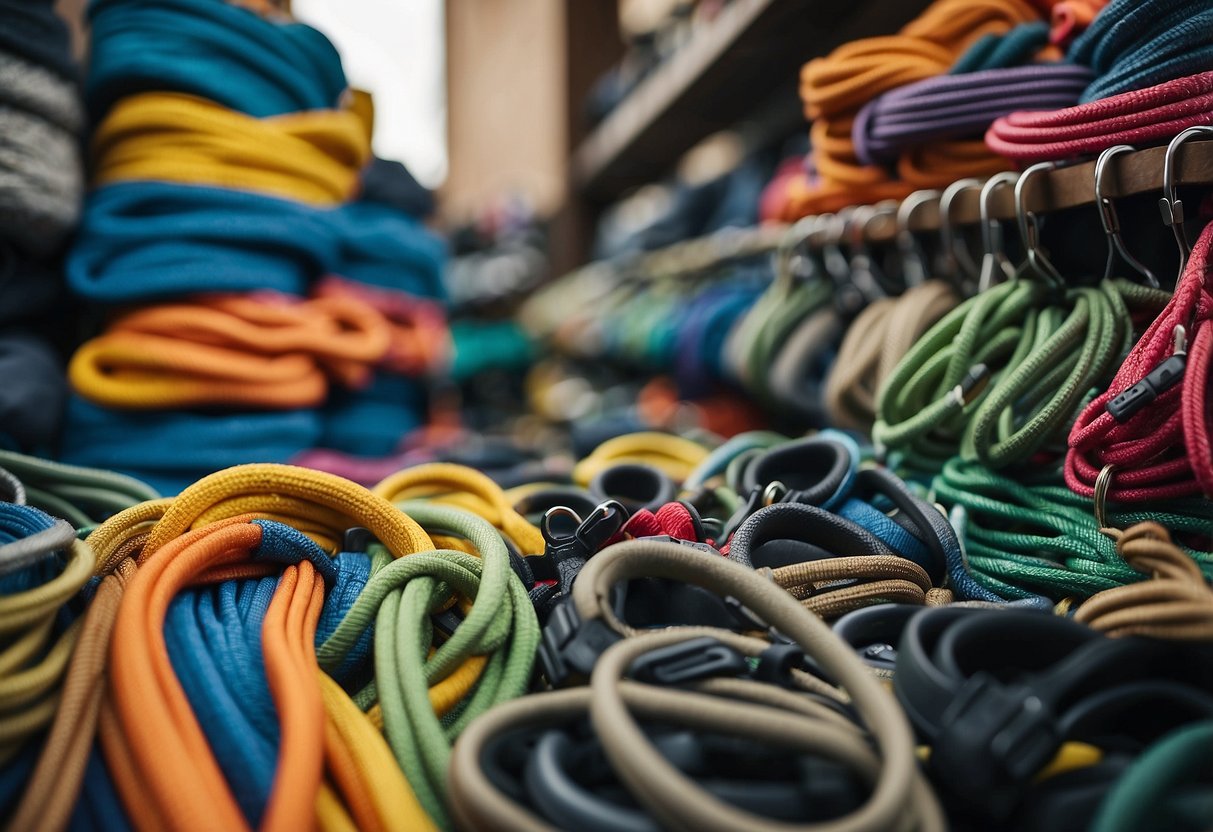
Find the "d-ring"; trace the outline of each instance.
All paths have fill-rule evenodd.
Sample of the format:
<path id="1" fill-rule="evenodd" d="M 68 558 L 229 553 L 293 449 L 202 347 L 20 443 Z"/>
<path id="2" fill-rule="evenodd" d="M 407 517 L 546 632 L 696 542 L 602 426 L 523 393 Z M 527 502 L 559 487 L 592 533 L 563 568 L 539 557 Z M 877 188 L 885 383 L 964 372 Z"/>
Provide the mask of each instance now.
<path id="1" fill-rule="evenodd" d="M 1107 464 L 1101 470 L 1097 477 L 1094 488 L 1094 515 L 1098 526 L 1101 531 L 1110 528 L 1106 511 L 1107 496 L 1110 489 L 1116 468 L 1115 464 Z"/>

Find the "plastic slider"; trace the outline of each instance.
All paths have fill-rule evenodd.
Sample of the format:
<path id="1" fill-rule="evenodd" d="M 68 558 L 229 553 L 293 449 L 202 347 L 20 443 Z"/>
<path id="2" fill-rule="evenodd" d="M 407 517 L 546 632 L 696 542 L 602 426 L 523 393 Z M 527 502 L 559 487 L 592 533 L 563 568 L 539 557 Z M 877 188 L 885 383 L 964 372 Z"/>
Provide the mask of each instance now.
<path id="1" fill-rule="evenodd" d="M 705 636 L 650 651 L 634 661 L 630 669 L 630 675 L 637 680 L 649 683 L 672 686 L 716 676 L 738 676 L 747 674 L 749 666 L 742 654 L 713 638 Z"/>
<path id="2" fill-rule="evenodd" d="M 622 637 L 610 629 L 603 621 L 598 619 L 582 623 L 569 598 L 564 598 L 554 606 L 543 630 L 538 652 L 538 659 L 544 676 L 553 687 L 560 687 L 566 684 L 575 684 L 587 680 L 598 658 L 608 648 Z"/>
<path id="3" fill-rule="evenodd" d="M 353 553 L 367 553 L 370 545 L 377 541 L 372 532 L 365 527 L 355 526 L 345 530 L 342 536 L 341 551 Z"/>
<path id="4" fill-rule="evenodd" d="M 1003 685 L 993 675 L 982 672 L 969 678 L 942 716 L 942 729 L 932 749 L 931 765 L 939 775 L 939 780 L 959 798 L 974 802 L 996 817 L 1006 817 L 1018 803 L 1020 787 L 1049 762 L 1062 741 L 1052 710 L 1029 686 Z"/>
<path id="5" fill-rule="evenodd" d="M 1165 359 L 1140 381 L 1107 402 L 1106 409 L 1119 423 L 1125 422 L 1165 392 L 1178 384 L 1183 377 L 1186 367 L 1187 337 L 1185 328 L 1181 325 L 1175 327 L 1173 335 L 1173 354 Z"/>
<path id="6" fill-rule="evenodd" d="M 752 674 L 754 679 L 792 689 L 791 671 L 802 666 L 806 657 L 804 650 L 798 645 L 793 643 L 775 643 L 761 652 L 757 665 Z"/>
<path id="7" fill-rule="evenodd" d="M 952 397 L 958 406 L 963 408 L 971 403 L 985 390 L 990 378 L 990 372 L 987 365 L 981 363 L 971 367 L 966 374 L 951 392 Z"/>

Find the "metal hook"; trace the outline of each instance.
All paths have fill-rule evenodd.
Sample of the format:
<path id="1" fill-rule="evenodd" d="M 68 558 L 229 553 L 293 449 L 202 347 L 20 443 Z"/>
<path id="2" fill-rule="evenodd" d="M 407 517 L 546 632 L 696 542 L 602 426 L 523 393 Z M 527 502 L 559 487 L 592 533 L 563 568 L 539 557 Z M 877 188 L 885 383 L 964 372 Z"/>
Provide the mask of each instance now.
<path id="1" fill-rule="evenodd" d="M 1039 227 L 1035 213 L 1026 210 L 1026 194 L 1029 181 L 1040 173 L 1058 168 L 1057 162 L 1041 162 L 1028 167 L 1019 177 L 1015 187 L 1015 208 L 1020 234 L 1027 253 L 1027 262 L 1039 276 L 1054 283 L 1059 288 L 1064 288 L 1065 280 L 1048 258 L 1039 243 Z"/>
<path id="2" fill-rule="evenodd" d="M 860 206 L 855 209 L 848 221 L 846 231 L 851 254 L 849 262 L 850 269 L 849 282 L 857 288 L 868 301 L 887 295 L 880 283 L 879 267 L 871 252 L 869 244 L 869 231 L 873 223 L 879 219 L 896 215 L 897 205 L 896 200 L 887 200 L 876 204 Z"/>
<path id="3" fill-rule="evenodd" d="M 1196 126 L 1184 130 L 1174 137 L 1168 145 L 1164 156 L 1163 177 L 1163 186 L 1164 196 L 1158 201 L 1164 224 L 1171 228 L 1180 252 L 1180 274 L 1184 269 L 1192 249 L 1183 225 L 1185 220 L 1183 204 L 1179 198 L 1175 179 L 1176 157 L 1181 146 L 1187 141 L 1197 136 L 1213 138 L 1213 127 L 1205 126 Z"/>
<path id="4" fill-rule="evenodd" d="M 811 215 L 802 218 L 787 228 L 778 246 L 776 254 L 776 282 L 790 286 L 793 278 L 791 265 L 798 248 L 809 239 L 821 223 L 822 217 L 818 215 Z"/>
<path id="5" fill-rule="evenodd" d="M 1110 161 L 1117 155 L 1134 152 L 1134 148 L 1130 145 L 1122 144 L 1109 147 L 1100 153 L 1096 162 L 1094 174 L 1095 197 L 1101 220 L 1108 242 L 1108 253 L 1104 275 L 1105 280 L 1112 278 L 1117 253 L 1122 260 L 1143 277 L 1149 286 L 1159 288 L 1159 283 L 1153 272 L 1128 251 L 1122 235 L 1117 212 L 1112 200 L 1104 195 L 1103 183 Z"/>
<path id="6" fill-rule="evenodd" d="M 967 190 L 979 189 L 983 186 L 980 180 L 972 178 L 958 180 L 945 188 L 940 198 L 940 237 L 941 247 L 939 273 L 955 278 L 957 282 L 977 280 L 980 272 L 978 264 L 973 260 L 967 247 L 962 244 L 955 232 L 952 220 L 953 203 L 959 194 Z"/>
<path id="7" fill-rule="evenodd" d="M 1012 172 L 1003 172 L 992 177 L 982 186 L 979 203 L 979 210 L 984 251 L 978 285 L 978 292 L 987 290 L 993 285 L 997 271 L 1001 271 L 1004 280 L 1008 280 L 1014 278 L 1014 268 L 1006 254 L 1003 243 L 1002 228 L 998 221 L 991 216 L 990 203 L 992 196 L 999 187 L 1017 185 L 1018 175 Z"/>
<path id="8" fill-rule="evenodd" d="M 823 215 L 823 233 L 820 246 L 821 256 L 821 263 L 825 270 L 836 283 L 846 280 L 850 276 L 851 265 L 841 247 L 853 217 L 858 209 L 854 205 L 842 209 L 837 212 Z"/>
<path id="9" fill-rule="evenodd" d="M 927 278 L 927 269 L 925 255 L 910 226 L 917 211 L 923 206 L 941 201 L 941 193 L 937 190 L 918 190 L 907 196 L 898 207 L 896 215 L 896 243 L 900 254 L 904 281 L 907 287 L 921 285 Z"/>

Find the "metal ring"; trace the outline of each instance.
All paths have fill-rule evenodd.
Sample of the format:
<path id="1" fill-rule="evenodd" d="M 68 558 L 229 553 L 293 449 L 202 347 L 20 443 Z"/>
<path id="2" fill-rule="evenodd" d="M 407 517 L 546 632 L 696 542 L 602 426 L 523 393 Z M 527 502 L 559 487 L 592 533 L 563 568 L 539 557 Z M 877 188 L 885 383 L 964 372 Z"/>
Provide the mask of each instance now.
<path id="1" fill-rule="evenodd" d="M 572 518 L 578 527 L 582 525 L 583 521 L 576 511 L 566 506 L 553 506 L 544 512 L 541 522 L 541 530 L 545 538 L 551 540 L 550 522 L 553 517 L 564 516 Z"/>
<path id="2" fill-rule="evenodd" d="M 1108 521 L 1106 510 L 1106 504 L 1108 492 L 1111 486 L 1113 475 L 1117 468 L 1115 464 L 1107 464 L 1101 470 L 1097 477 L 1094 488 L 1094 515 L 1098 526 L 1101 531 L 1110 527 Z"/>
<path id="3" fill-rule="evenodd" d="M 764 506 L 770 506 L 782 499 L 790 490 L 781 482 L 776 480 L 769 483 L 765 488 L 763 492 L 763 502 Z"/>

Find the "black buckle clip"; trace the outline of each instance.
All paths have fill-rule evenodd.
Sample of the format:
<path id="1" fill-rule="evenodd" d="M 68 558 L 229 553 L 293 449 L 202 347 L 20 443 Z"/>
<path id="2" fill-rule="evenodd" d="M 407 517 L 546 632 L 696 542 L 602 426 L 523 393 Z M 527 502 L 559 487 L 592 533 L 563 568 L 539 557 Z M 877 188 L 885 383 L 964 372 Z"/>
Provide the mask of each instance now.
<path id="1" fill-rule="evenodd" d="M 942 715 L 941 730 L 932 750 L 930 764 L 941 776 L 941 781 L 958 796 L 976 802 L 984 811 L 997 817 L 1006 817 L 1018 802 L 1020 787 L 1051 760 L 1062 740 L 1052 709 L 1030 686 L 1004 685 L 990 674 L 982 672 L 971 676 Z"/>
<path id="2" fill-rule="evenodd" d="M 570 598 L 566 596 L 554 605 L 543 629 L 538 652 L 538 658 L 542 673 L 552 687 L 560 687 L 566 684 L 583 682 L 588 679 L 597 660 L 603 652 L 622 637 L 611 629 L 600 618 L 583 623 L 577 614 Z"/>
<path id="3" fill-rule="evenodd" d="M 673 686 L 716 676 L 741 676 L 748 672 L 749 667 L 745 657 L 737 651 L 716 639 L 709 636 L 703 636 L 652 650 L 639 657 L 632 664 L 628 674 L 639 681 L 655 684 Z"/>
<path id="4" fill-rule="evenodd" d="M 544 555 L 541 559 L 532 559 L 529 564 L 539 579 L 555 580 L 560 583 L 561 591 L 566 592 L 576 574 L 588 558 L 601 549 L 619 533 L 630 517 L 626 509 L 619 501 L 609 500 L 598 505 L 592 513 L 584 520 L 571 509 L 561 506 L 551 507 L 544 515 L 540 527 L 546 543 Z M 577 525 L 572 533 L 560 534 L 554 530 L 553 523 L 559 517 L 566 517 L 576 521 Z"/>
<path id="5" fill-rule="evenodd" d="M 353 526 L 343 532 L 340 551 L 352 553 L 367 553 L 371 544 L 379 542 L 375 536 L 369 529 L 359 526 Z"/>

